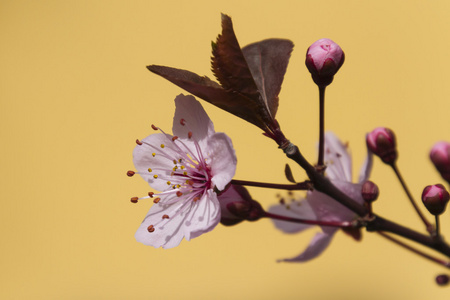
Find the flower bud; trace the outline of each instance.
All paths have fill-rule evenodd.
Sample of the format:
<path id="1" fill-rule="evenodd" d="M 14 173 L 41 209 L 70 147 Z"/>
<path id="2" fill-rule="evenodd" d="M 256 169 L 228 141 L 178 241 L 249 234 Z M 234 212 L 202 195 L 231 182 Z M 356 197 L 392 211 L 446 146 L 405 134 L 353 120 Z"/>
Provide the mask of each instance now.
<path id="1" fill-rule="evenodd" d="M 371 181 L 365 181 L 362 186 L 362 188 L 361 193 L 364 200 L 369 203 L 374 201 L 378 198 L 379 192 L 378 186 L 374 183 Z"/>
<path id="2" fill-rule="evenodd" d="M 422 200 L 425 206 L 431 214 L 435 215 L 439 215 L 443 213 L 450 198 L 449 194 L 443 185 L 438 184 L 436 185 L 430 185 L 424 188 L 422 195 Z"/>
<path id="3" fill-rule="evenodd" d="M 449 282 L 449 276 L 445 274 L 440 274 L 442 275 L 438 275 L 435 280 L 436 280 L 436 283 L 440 286 L 444 286 L 448 284 Z"/>
<path id="4" fill-rule="evenodd" d="M 389 128 L 379 127 L 370 132 L 366 137 L 367 146 L 371 152 L 380 157 L 383 162 L 387 164 L 393 164 L 396 160 L 398 156 L 396 146 L 396 141 L 394 133 Z"/>
<path id="5" fill-rule="evenodd" d="M 439 142 L 434 145 L 430 152 L 430 158 L 434 165 L 441 175 L 446 181 L 450 182 L 450 143 L 441 141 L 443 142 Z"/>
<path id="6" fill-rule="evenodd" d="M 248 192 L 244 187 L 236 185 L 231 185 L 224 193 L 219 196 L 219 201 L 221 208 L 221 223 L 226 226 L 230 226 L 235 225 L 245 220 L 250 221 L 255 221 L 259 219 L 264 215 L 264 211 L 260 204 L 257 201 L 253 200 Z"/>
<path id="7" fill-rule="evenodd" d="M 312 76 L 314 82 L 320 87 L 325 87 L 333 81 L 333 78 L 344 62 L 345 57 L 344 53 L 338 44 L 329 39 L 320 39 L 312 44 L 307 51 L 305 64 Z"/>

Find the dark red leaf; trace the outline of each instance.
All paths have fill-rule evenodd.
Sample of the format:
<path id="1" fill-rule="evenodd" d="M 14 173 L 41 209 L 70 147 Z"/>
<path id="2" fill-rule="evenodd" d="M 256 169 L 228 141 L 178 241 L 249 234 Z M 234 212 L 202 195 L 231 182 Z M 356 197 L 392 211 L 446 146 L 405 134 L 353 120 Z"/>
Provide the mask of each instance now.
<path id="1" fill-rule="evenodd" d="M 262 98 L 267 109 L 270 113 L 271 117 L 275 119 L 279 101 L 278 97 L 292 50 L 294 46 L 290 40 L 282 39 L 268 39 L 248 45 L 242 49 L 243 53 Z"/>
<path id="2" fill-rule="evenodd" d="M 222 32 L 218 37 L 216 43 L 212 44 L 213 48 L 211 61 L 213 73 L 224 89 L 229 90 L 236 91 L 245 95 L 249 98 L 256 102 L 260 101 L 260 95 L 258 90 L 243 54 L 234 32 L 232 22 L 229 16 L 222 14 Z"/>
<path id="3" fill-rule="evenodd" d="M 146 66 L 152 72 L 164 78 L 187 91 L 200 98 L 243 119 L 253 124 L 266 131 L 267 125 L 261 117 L 261 115 L 255 112 L 259 110 L 258 104 L 248 98 L 244 95 L 237 92 L 224 90 L 220 85 L 206 77 L 207 76 L 202 77 L 190 71 L 155 65 Z"/>

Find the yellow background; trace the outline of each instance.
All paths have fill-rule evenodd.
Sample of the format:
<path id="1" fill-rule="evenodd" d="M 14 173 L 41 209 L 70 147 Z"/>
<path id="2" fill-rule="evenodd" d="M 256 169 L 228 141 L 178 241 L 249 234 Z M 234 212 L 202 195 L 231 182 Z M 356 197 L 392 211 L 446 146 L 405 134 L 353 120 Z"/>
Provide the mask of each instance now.
<path id="1" fill-rule="evenodd" d="M 134 140 L 150 135 L 152 122 L 170 132 L 174 108 L 173 99 L 182 90 L 146 70 L 146 64 L 161 64 L 190 70 L 210 77 L 210 43 L 220 31 L 220 11 L 231 15 L 241 46 L 270 37 L 289 38 L 296 44 L 285 78 L 277 117 L 285 133 L 314 162 L 318 128 L 317 89 L 304 65 L 306 48 L 317 39 L 327 37 L 339 43 L 346 53 L 346 62 L 327 91 L 326 128 L 333 130 L 352 147 L 356 175 L 365 155 L 364 134 L 378 126 L 388 126 L 396 131 L 400 152 L 399 165 L 414 195 L 418 198 L 424 186 L 442 181 L 427 158 L 430 147 L 440 139 L 450 140 L 450 74 L 450 1 L 302 1 L 142 1 L 90 1 L 0 1 L 0 86 L 1 200 L 0 299 L 412 299 L 449 299 L 450 289 L 436 286 L 433 277 L 448 270 L 405 251 L 374 234 L 364 233 L 364 241 L 357 243 L 339 232 L 329 248 L 319 259 L 303 264 L 279 264 L 276 259 L 295 256 L 306 247 L 315 230 L 298 235 L 285 235 L 275 230 L 268 219 L 227 228 L 220 225 L 212 232 L 170 250 L 149 248 L 135 241 L 134 233 L 150 206 L 150 202 L 130 203 L 129 197 L 146 195 L 150 189 L 141 178 L 127 178 L 126 171 L 133 168 L 132 155 Z M 262 136 L 259 129 L 210 105 L 204 104 L 218 131 L 225 131 L 233 140 L 238 158 L 237 179 L 285 183 L 284 164 L 289 162 L 272 141 Z M 372 180 L 379 184 L 381 195 L 375 206 L 376 212 L 419 230 L 424 230 L 390 171 L 376 159 Z M 278 191 L 250 188 L 251 194 L 267 208 L 276 201 Z M 444 235 L 450 235 L 449 213 L 441 217 Z M 297 181 L 305 178 L 304 173 L 291 162 Z"/>

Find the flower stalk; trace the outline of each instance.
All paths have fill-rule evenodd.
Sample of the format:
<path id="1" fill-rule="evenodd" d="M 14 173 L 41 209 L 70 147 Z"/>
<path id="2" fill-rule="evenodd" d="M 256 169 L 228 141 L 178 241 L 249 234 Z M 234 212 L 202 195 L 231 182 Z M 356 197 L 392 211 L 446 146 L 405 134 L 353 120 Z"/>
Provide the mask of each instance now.
<path id="1" fill-rule="evenodd" d="M 406 194 L 410 202 L 420 218 L 426 227 L 426 230 L 431 234 L 434 232 L 434 228 L 432 224 L 428 221 L 421 211 L 409 190 L 395 162 L 391 164 L 390 164 L 395 174 L 402 186 L 402 187 Z"/>
<path id="2" fill-rule="evenodd" d="M 265 188 L 279 189 L 292 191 L 295 190 L 308 190 L 312 189 L 312 185 L 310 181 L 306 181 L 294 184 L 280 184 L 268 183 L 249 181 L 232 179 L 230 183 L 236 185 L 249 186 Z"/>

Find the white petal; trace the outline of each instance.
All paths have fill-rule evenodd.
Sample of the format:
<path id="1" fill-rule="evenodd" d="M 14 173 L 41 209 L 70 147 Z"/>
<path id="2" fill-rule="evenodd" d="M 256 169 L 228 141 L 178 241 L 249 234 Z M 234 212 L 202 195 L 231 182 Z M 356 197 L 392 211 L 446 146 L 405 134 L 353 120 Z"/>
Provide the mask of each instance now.
<path id="1" fill-rule="evenodd" d="M 151 187 L 159 191 L 163 191 L 168 188 L 167 180 L 174 166 L 173 159 L 181 158 L 181 155 L 176 153 L 180 151 L 170 137 L 160 133 L 156 133 L 149 136 L 142 140 L 143 144 L 136 146 L 133 152 L 133 160 L 135 167 L 142 177 L 142 178 L 148 182 Z M 157 180 L 152 176 L 158 175 Z M 152 169 L 152 172 L 149 172 L 148 168 Z M 160 148 L 163 143 L 164 148 Z M 163 169 L 165 171 L 157 170 L 159 169 Z M 154 152 L 156 156 L 152 156 Z"/>
<path id="2" fill-rule="evenodd" d="M 180 94 L 175 99 L 176 108 L 173 123 L 173 129 L 172 127 L 173 134 L 181 138 L 187 138 L 189 131 L 194 135 L 191 137 L 202 144 L 201 141 L 215 133 L 213 124 L 200 103 L 193 96 Z M 184 126 L 180 123 L 182 119 L 186 122 Z"/>
<path id="3" fill-rule="evenodd" d="M 318 256 L 327 248 L 331 241 L 333 236 L 325 233 L 317 233 L 313 238 L 308 246 L 304 252 L 303 252 L 298 256 L 293 258 L 280 260 L 280 261 L 293 262 L 304 262 L 312 259 L 317 257 Z"/>
<path id="4" fill-rule="evenodd" d="M 201 199 L 194 203 L 193 201 L 190 211 L 186 218 L 184 225 L 185 236 L 188 241 L 193 238 L 197 237 L 204 233 L 208 232 L 215 228 L 220 221 L 221 214 L 220 207 L 217 197 L 216 193 L 211 189 L 206 192 Z"/>
<path id="5" fill-rule="evenodd" d="M 208 139 L 207 157 L 209 157 L 208 165 L 211 167 L 212 179 L 212 184 L 220 191 L 224 190 L 226 186 L 231 180 L 235 173 L 237 160 L 233 146 L 229 137 L 223 133 L 216 133 Z"/>
<path id="6" fill-rule="evenodd" d="M 166 249 L 178 246 L 184 237 L 187 240 L 197 237 L 204 233 L 211 231 L 220 222 L 220 209 L 216 194 L 211 189 L 205 193 L 201 199 L 195 202 L 191 200 L 182 199 L 181 196 L 179 201 L 171 205 L 164 205 L 163 200 L 158 203 L 153 205 L 135 235 L 138 242 L 158 248 L 162 247 Z M 152 224 L 156 230 L 149 232 L 147 228 Z M 169 219 L 162 219 L 163 215 L 168 215 Z"/>
<path id="7" fill-rule="evenodd" d="M 327 166 L 326 172 L 327 176 L 330 180 L 339 180 L 351 182 L 352 180 L 352 163 L 350 155 L 348 151 L 348 147 L 341 142 L 333 132 L 325 132 L 325 152 L 324 159 Z"/>
<path id="8" fill-rule="evenodd" d="M 280 204 L 271 206 L 267 212 L 288 217 L 295 218 L 300 218 L 310 220 L 315 220 L 317 219 L 315 214 L 306 200 L 302 200 L 293 202 L 288 204 L 289 210 L 285 204 Z M 312 227 L 315 225 L 295 223 L 284 221 L 272 219 L 273 222 L 276 228 L 286 233 L 296 233 Z"/>
<path id="9" fill-rule="evenodd" d="M 177 214 L 177 210 L 182 209 L 184 203 L 182 200 L 171 205 L 165 205 L 160 202 L 151 207 L 146 217 L 136 232 L 135 237 L 138 242 L 158 248 L 158 247 L 169 248 L 179 245 L 184 236 L 184 233 L 182 228 L 185 215 Z M 155 231 L 150 233 L 147 228 L 151 225 L 154 225 Z M 161 219 L 166 213 L 169 217 L 169 219 Z"/>
<path id="10" fill-rule="evenodd" d="M 367 150 L 367 156 L 362 166 L 360 173 L 358 182 L 361 183 L 362 183 L 368 180 L 372 169 L 373 161 L 373 156 L 372 152 L 368 149 Z"/>
<path id="11" fill-rule="evenodd" d="M 350 210 L 335 200 L 328 196 L 320 192 L 316 191 L 311 191 L 313 192 L 308 193 L 307 200 L 315 214 L 318 220 L 330 222 L 339 222 L 350 221 L 354 219 L 355 213 Z M 334 232 L 337 227 L 321 226 L 323 231 L 329 233 Z M 341 190 L 341 185 L 337 186 Z"/>

